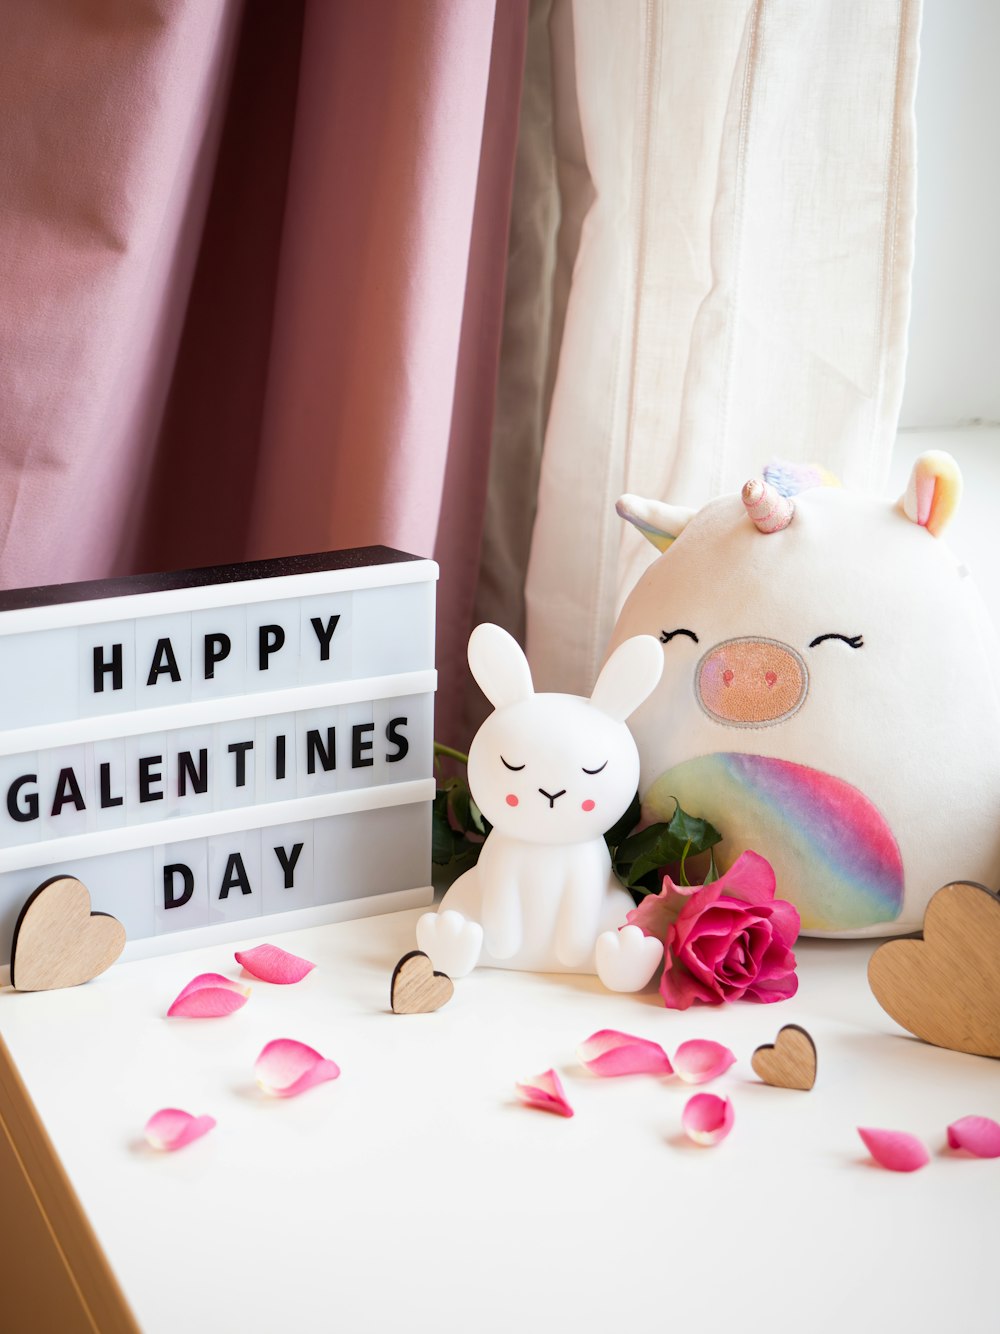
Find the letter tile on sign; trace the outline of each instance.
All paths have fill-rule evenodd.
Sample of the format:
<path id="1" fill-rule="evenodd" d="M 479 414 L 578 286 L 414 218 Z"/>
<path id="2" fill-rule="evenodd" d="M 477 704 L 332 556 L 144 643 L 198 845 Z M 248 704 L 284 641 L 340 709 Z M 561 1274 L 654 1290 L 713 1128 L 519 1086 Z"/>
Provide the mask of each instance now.
<path id="1" fill-rule="evenodd" d="M 262 689 L 265 678 L 267 690 L 292 687 L 300 683 L 300 612 L 297 602 L 279 603 L 262 603 L 254 606 L 248 616 L 248 647 L 247 678 L 249 691 Z"/>
<path id="2" fill-rule="evenodd" d="M 340 714 L 340 731 L 343 741 L 343 763 L 340 773 L 340 790 L 349 789 L 368 788 L 388 781 L 385 764 L 383 746 L 376 736 L 374 717 L 375 705 L 370 701 L 341 705 Z"/>
<path id="3" fill-rule="evenodd" d="M 372 676 L 390 672 L 417 670 L 432 666 L 434 659 L 433 586 L 425 586 L 419 590 L 387 588 L 373 590 L 363 598 L 354 597 L 354 654 L 352 676 Z"/>
<path id="4" fill-rule="evenodd" d="M 247 608 L 240 606 L 215 608 L 209 611 L 195 611 L 191 618 L 192 666 L 192 699 L 196 701 L 243 694 L 247 688 L 247 647 L 246 636 Z"/>
<path id="5" fill-rule="evenodd" d="M 312 906 L 314 899 L 313 845 L 314 823 L 304 822 L 293 825 L 279 825 L 261 830 L 261 884 L 263 900 L 263 913 L 267 915 Z"/>
<path id="6" fill-rule="evenodd" d="M 154 851 L 153 873 L 155 912 L 155 929 L 157 936 L 209 925 L 208 839 L 200 839 L 156 847 Z"/>
<path id="7" fill-rule="evenodd" d="M 179 728 L 166 734 L 166 815 L 170 818 L 203 814 L 213 810 L 217 788 L 216 771 L 222 758 L 217 752 L 215 741 L 215 729 L 211 726 L 196 728 Z"/>
<path id="8" fill-rule="evenodd" d="M 41 798 L 39 792 L 39 755 L 33 752 L 28 753 L 0 756 L 0 791 L 2 798 L 0 805 L 0 847 L 38 841 L 41 818 Z"/>
<path id="9" fill-rule="evenodd" d="M 268 802 L 291 800 L 297 796 L 297 778 L 299 769 L 296 715 L 289 713 L 268 716 L 264 721 L 265 725 L 264 750 L 260 762 L 265 779 L 264 800 Z"/>
<path id="10" fill-rule="evenodd" d="M 91 829 L 118 829 L 127 823 L 126 790 L 126 746 L 122 739 L 111 738 L 98 740 L 86 746 L 86 791 L 92 814 Z"/>
<path id="11" fill-rule="evenodd" d="M 215 763 L 215 773 L 212 787 L 215 809 L 219 810 L 255 804 L 258 758 L 257 753 L 255 720 L 240 719 L 230 722 L 217 724 L 214 730 L 213 756 Z"/>
<path id="12" fill-rule="evenodd" d="M 350 679 L 354 675 L 365 675 L 353 670 L 352 655 L 353 594 L 332 595 L 302 599 L 300 621 L 300 681 L 302 685 Z"/>
<path id="13" fill-rule="evenodd" d="M 0 965 L 8 960 L 11 931 L 23 901 L 55 869 L 87 884 L 95 912 L 111 912 L 127 927 L 126 955 L 183 948 L 186 941 L 235 940 L 253 918 L 275 930 L 431 902 L 430 837 L 433 796 L 434 599 L 436 564 L 378 547 L 59 587 L 0 591 Z"/>
<path id="14" fill-rule="evenodd" d="M 240 920 L 262 915 L 263 901 L 261 882 L 261 830 L 250 830 L 242 833 L 216 836 L 208 841 L 209 923 Z"/>
<path id="15" fill-rule="evenodd" d="M 85 878 L 83 884 L 95 883 L 101 886 L 101 912 L 108 913 L 120 921 L 126 932 L 126 939 L 152 936 L 155 932 L 155 906 L 152 895 L 143 891 L 153 876 L 153 848 L 144 848 L 127 852 L 92 858 L 80 862 L 64 863 L 48 870 L 37 879 L 39 884 L 54 876 L 81 873 Z"/>
<path id="16" fill-rule="evenodd" d="M 77 717 L 132 712 L 136 707 L 135 627 L 131 621 L 82 626 L 77 632 L 74 656 L 77 666 L 76 676 L 78 683 L 75 706 L 66 708 L 67 690 L 59 688 L 48 709 L 33 709 L 21 725 L 67 720 Z M 26 673 L 33 671 L 36 655 L 32 655 L 32 662 L 24 667 Z"/>
<path id="17" fill-rule="evenodd" d="M 0 635 L 0 732 L 32 726 L 47 721 L 53 714 L 57 717 L 73 717 L 78 711 L 79 685 L 75 668 L 77 632 L 76 628 L 61 628 L 33 633 Z M 64 669 L 67 662 L 72 665 L 69 673 Z"/>
<path id="18" fill-rule="evenodd" d="M 182 614 L 177 616 L 143 617 L 135 621 L 136 706 L 140 708 L 157 707 L 186 702 L 192 698 L 191 614 Z"/>
<path id="19" fill-rule="evenodd" d="M 298 755 L 297 776 L 297 796 L 302 797 L 322 795 L 335 792 L 343 785 L 339 780 L 341 767 L 350 760 L 344 754 L 347 742 L 340 724 L 341 710 L 335 707 L 304 711 L 296 716 L 296 747 Z"/>
<path id="20" fill-rule="evenodd" d="M 376 734 L 386 759 L 386 767 L 391 780 L 402 781 L 419 777 L 433 767 L 433 699 L 427 695 L 414 695 L 376 701 Z"/>
<path id="21" fill-rule="evenodd" d="M 86 747 L 78 745 L 44 751 L 39 754 L 38 775 L 38 786 L 41 815 L 39 827 L 45 837 L 52 838 L 87 832 L 89 822 L 89 814 L 86 791 Z"/>
<path id="22" fill-rule="evenodd" d="M 166 789 L 168 780 L 166 734 L 162 732 L 129 737 L 125 740 L 126 766 L 125 784 L 126 802 L 126 821 L 128 825 L 143 825 L 163 820 L 167 813 Z"/>
<path id="23" fill-rule="evenodd" d="M 315 864 L 318 901 L 332 904 L 351 898 L 360 885 L 364 893 L 375 896 L 406 889 L 409 867 L 415 856 L 430 855 L 430 826 L 424 818 L 419 804 L 366 811 L 352 817 L 340 816 L 317 823 L 315 831 Z"/>

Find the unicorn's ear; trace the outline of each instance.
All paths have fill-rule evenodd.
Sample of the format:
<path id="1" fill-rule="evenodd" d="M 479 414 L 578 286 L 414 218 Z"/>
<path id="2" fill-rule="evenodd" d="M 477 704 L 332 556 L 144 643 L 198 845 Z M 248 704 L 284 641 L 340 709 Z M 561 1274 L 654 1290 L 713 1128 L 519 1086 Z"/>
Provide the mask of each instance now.
<path id="1" fill-rule="evenodd" d="M 616 503 L 617 513 L 635 526 L 652 545 L 662 552 L 678 537 L 694 514 L 696 510 L 670 505 L 626 493 Z"/>
<path id="2" fill-rule="evenodd" d="M 649 635 L 638 635 L 623 642 L 610 657 L 601 672 L 591 697 L 591 703 L 618 722 L 623 722 L 645 701 L 659 682 L 663 667 L 663 651 L 657 639 Z"/>
<path id="3" fill-rule="evenodd" d="M 962 478 L 956 460 L 945 451 L 927 451 L 920 455 L 914 463 L 906 490 L 900 500 L 900 504 L 907 518 L 928 530 L 935 537 L 939 536 L 954 515 L 960 501 L 962 490 Z"/>
<path id="4" fill-rule="evenodd" d="M 533 684 L 527 659 L 517 642 L 507 631 L 492 623 L 482 623 L 473 630 L 468 647 L 468 660 L 473 676 L 488 699 L 497 709 L 520 701 L 534 695 Z"/>

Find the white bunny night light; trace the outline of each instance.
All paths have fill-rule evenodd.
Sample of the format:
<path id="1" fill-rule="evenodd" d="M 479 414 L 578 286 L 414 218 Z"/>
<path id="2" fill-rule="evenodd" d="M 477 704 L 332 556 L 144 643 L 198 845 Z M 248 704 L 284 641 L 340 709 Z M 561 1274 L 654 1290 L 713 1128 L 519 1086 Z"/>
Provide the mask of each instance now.
<path id="1" fill-rule="evenodd" d="M 590 700 L 570 694 L 535 694 L 527 661 L 517 642 L 497 625 L 481 624 L 472 632 L 468 652 L 472 674 L 495 709 L 472 740 L 467 774 L 474 799 L 493 826 L 475 866 L 461 876 L 447 892 L 436 913 L 426 913 L 417 924 L 417 942 L 438 969 L 455 978 L 469 973 L 478 963 L 511 969 L 596 974 L 611 991 L 636 991 L 647 985 L 662 957 L 662 945 L 631 925 L 621 929 L 634 902 L 614 876 L 604 834 L 625 812 L 638 786 L 639 755 L 625 720 L 651 694 L 660 679 L 664 652 L 655 637 L 641 634 L 620 645 L 604 666 Z"/>

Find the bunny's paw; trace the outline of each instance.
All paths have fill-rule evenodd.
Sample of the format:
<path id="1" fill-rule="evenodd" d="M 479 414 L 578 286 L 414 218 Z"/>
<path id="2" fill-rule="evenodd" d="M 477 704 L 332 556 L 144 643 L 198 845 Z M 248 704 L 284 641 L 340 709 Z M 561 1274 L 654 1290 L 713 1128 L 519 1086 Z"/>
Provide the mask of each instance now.
<path id="1" fill-rule="evenodd" d="M 633 992 L 641 990 L 651 979 L 663 956 L 663 944 L 653 937 L 646 936 L 638 926 L 628 925 L 619 930 L 609 930 L 599 936 L 596 943 L 596 965 L 599 978 L 607 989 L 618 992 Z"/>
<path id="2" fill-rule="evenodd" d="M 482 949 L 483 931 L 481 925 L 464 917 L 461 913 L 451 909 L 439 912 L 428 912 L 419 918 L 416 929 L 418 947 L 429 956 L 435 968 L 453 979 L 467 975 L 476 966 Z"/>

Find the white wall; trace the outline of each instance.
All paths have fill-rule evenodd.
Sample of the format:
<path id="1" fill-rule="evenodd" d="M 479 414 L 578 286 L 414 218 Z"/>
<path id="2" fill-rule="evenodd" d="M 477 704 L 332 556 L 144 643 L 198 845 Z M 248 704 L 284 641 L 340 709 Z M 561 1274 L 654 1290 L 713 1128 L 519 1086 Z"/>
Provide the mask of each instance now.
<path id="1" fill-rule="evenodd" d="M 1000 422 L 1000 69 L 1000 0 L 924 0 L 920 66 L 916 96 L 918 155 L 916 246 L 908 365 L 901 418 L 901 427 L 943 426 L 982 420 Z"/>

